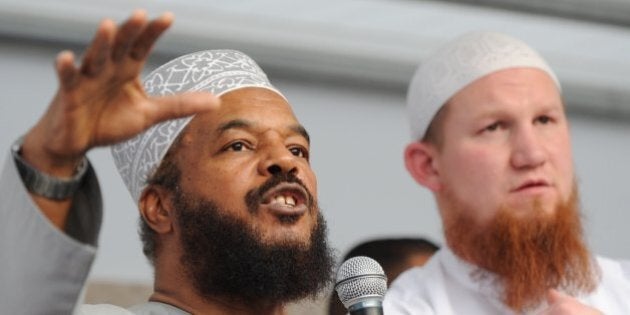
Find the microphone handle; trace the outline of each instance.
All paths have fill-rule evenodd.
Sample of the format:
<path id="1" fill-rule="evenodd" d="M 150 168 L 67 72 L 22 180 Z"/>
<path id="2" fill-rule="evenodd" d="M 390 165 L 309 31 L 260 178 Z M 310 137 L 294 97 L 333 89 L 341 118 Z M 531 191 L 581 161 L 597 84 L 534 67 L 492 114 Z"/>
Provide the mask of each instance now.
<path id="1" fill-rule="evenodd" d="M 381 306 L 374 306 L 372 307 L 366 307 L 358 309 L 353 310 L 348 313 L 351 315 L 383 315 L 383 310 Z"/>

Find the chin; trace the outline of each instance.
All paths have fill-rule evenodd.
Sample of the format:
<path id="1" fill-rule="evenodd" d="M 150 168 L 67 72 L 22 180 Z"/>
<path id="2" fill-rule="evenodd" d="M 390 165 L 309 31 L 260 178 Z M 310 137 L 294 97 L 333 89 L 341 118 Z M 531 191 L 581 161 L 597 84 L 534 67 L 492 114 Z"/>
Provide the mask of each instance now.
<path id="1" fill-rule="evenodd" d="M 263 232 L 263 235 L 261 235 L 261 243 L 268 245 L 284 245 L 305 246 L 309 246 L 312 234 L 312 228 L 308 228 L 295 226 L 277 226 L 275 227 Z"/>
<path id="2" fill-rule="evenodd" d="M 546 213 L 550 214 L 554 212 L 556 207 L 559 202 L 556 194 L 545 194 L 543 195 L 520 197 L 513 200 L 513 201 L 506 204 L 507 207 L 512 209 L 519 210 L 519 212 L 527 213 L 538 212 Z"/>

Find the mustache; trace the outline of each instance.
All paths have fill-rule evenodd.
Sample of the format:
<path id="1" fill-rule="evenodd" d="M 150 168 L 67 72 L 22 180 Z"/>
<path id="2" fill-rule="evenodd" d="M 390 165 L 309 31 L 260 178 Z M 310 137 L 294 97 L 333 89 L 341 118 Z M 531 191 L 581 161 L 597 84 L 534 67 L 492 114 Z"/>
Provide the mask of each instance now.
<path id="1" fill-rule="evenodd" d="M 262 201 L 264 195 L 270 190 L 282 183 L 294 183 L 300 185 L 306 193 L 306 206 L 310 209 L 313 205 L 315 200 L 310 191 L 302 181 L 297 176 L 292 173 L 276 173 L 261 185 L 257 188 L 248 191 L 245 197 L 245 201 L 249 211 L 253 213 L 257 211 L 258 206 Z"/>

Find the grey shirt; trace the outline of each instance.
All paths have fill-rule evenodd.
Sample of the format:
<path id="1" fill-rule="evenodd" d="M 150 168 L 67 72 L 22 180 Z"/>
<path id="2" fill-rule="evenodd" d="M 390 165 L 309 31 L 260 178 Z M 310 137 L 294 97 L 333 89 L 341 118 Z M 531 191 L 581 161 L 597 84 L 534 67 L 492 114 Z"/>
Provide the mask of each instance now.
<path id="1" fill-rule="evenodd" d="M 95 172 L 90 165 L 79 190 L 75 195 L 64 231 L 59 230 L 43 215 L 26 190 L 18 173 L 13 157 L 9 154 L 0 173 L 0 308 L 3 314 L 117 314 L 141 314 L 145 315 L 172 314 L 187 314 L 179 309 L 163 303 L 149 302 L 135 306 L 127 310 L 113 305 L 84 305 L 77 307 L 86 280 L 95 255 L 102 217 L 102 201 L 100 189 Z"/>

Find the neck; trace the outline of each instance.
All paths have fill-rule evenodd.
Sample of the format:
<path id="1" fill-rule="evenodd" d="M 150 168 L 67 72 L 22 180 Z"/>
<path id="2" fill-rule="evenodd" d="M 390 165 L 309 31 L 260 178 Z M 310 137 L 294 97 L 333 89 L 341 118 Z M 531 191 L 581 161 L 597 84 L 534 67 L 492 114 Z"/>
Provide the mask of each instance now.
<path id="1" fill-rule="evenodd" d="M 202 298 L 197 295 L 187 295 L 180 290 L 175 295 L 173 291 L 163 291 L 157 288 L 150 298 L 151 301 L 159 302 L 171 305 L 191 314 L 223 314 L 246 315 L 286 315 L 286 310 L 284 305 L 265 302 L 247 301 L 243 301 L 237 298 L 223 297 L 213 296 L 215 297 L 206 297 Z"/>

